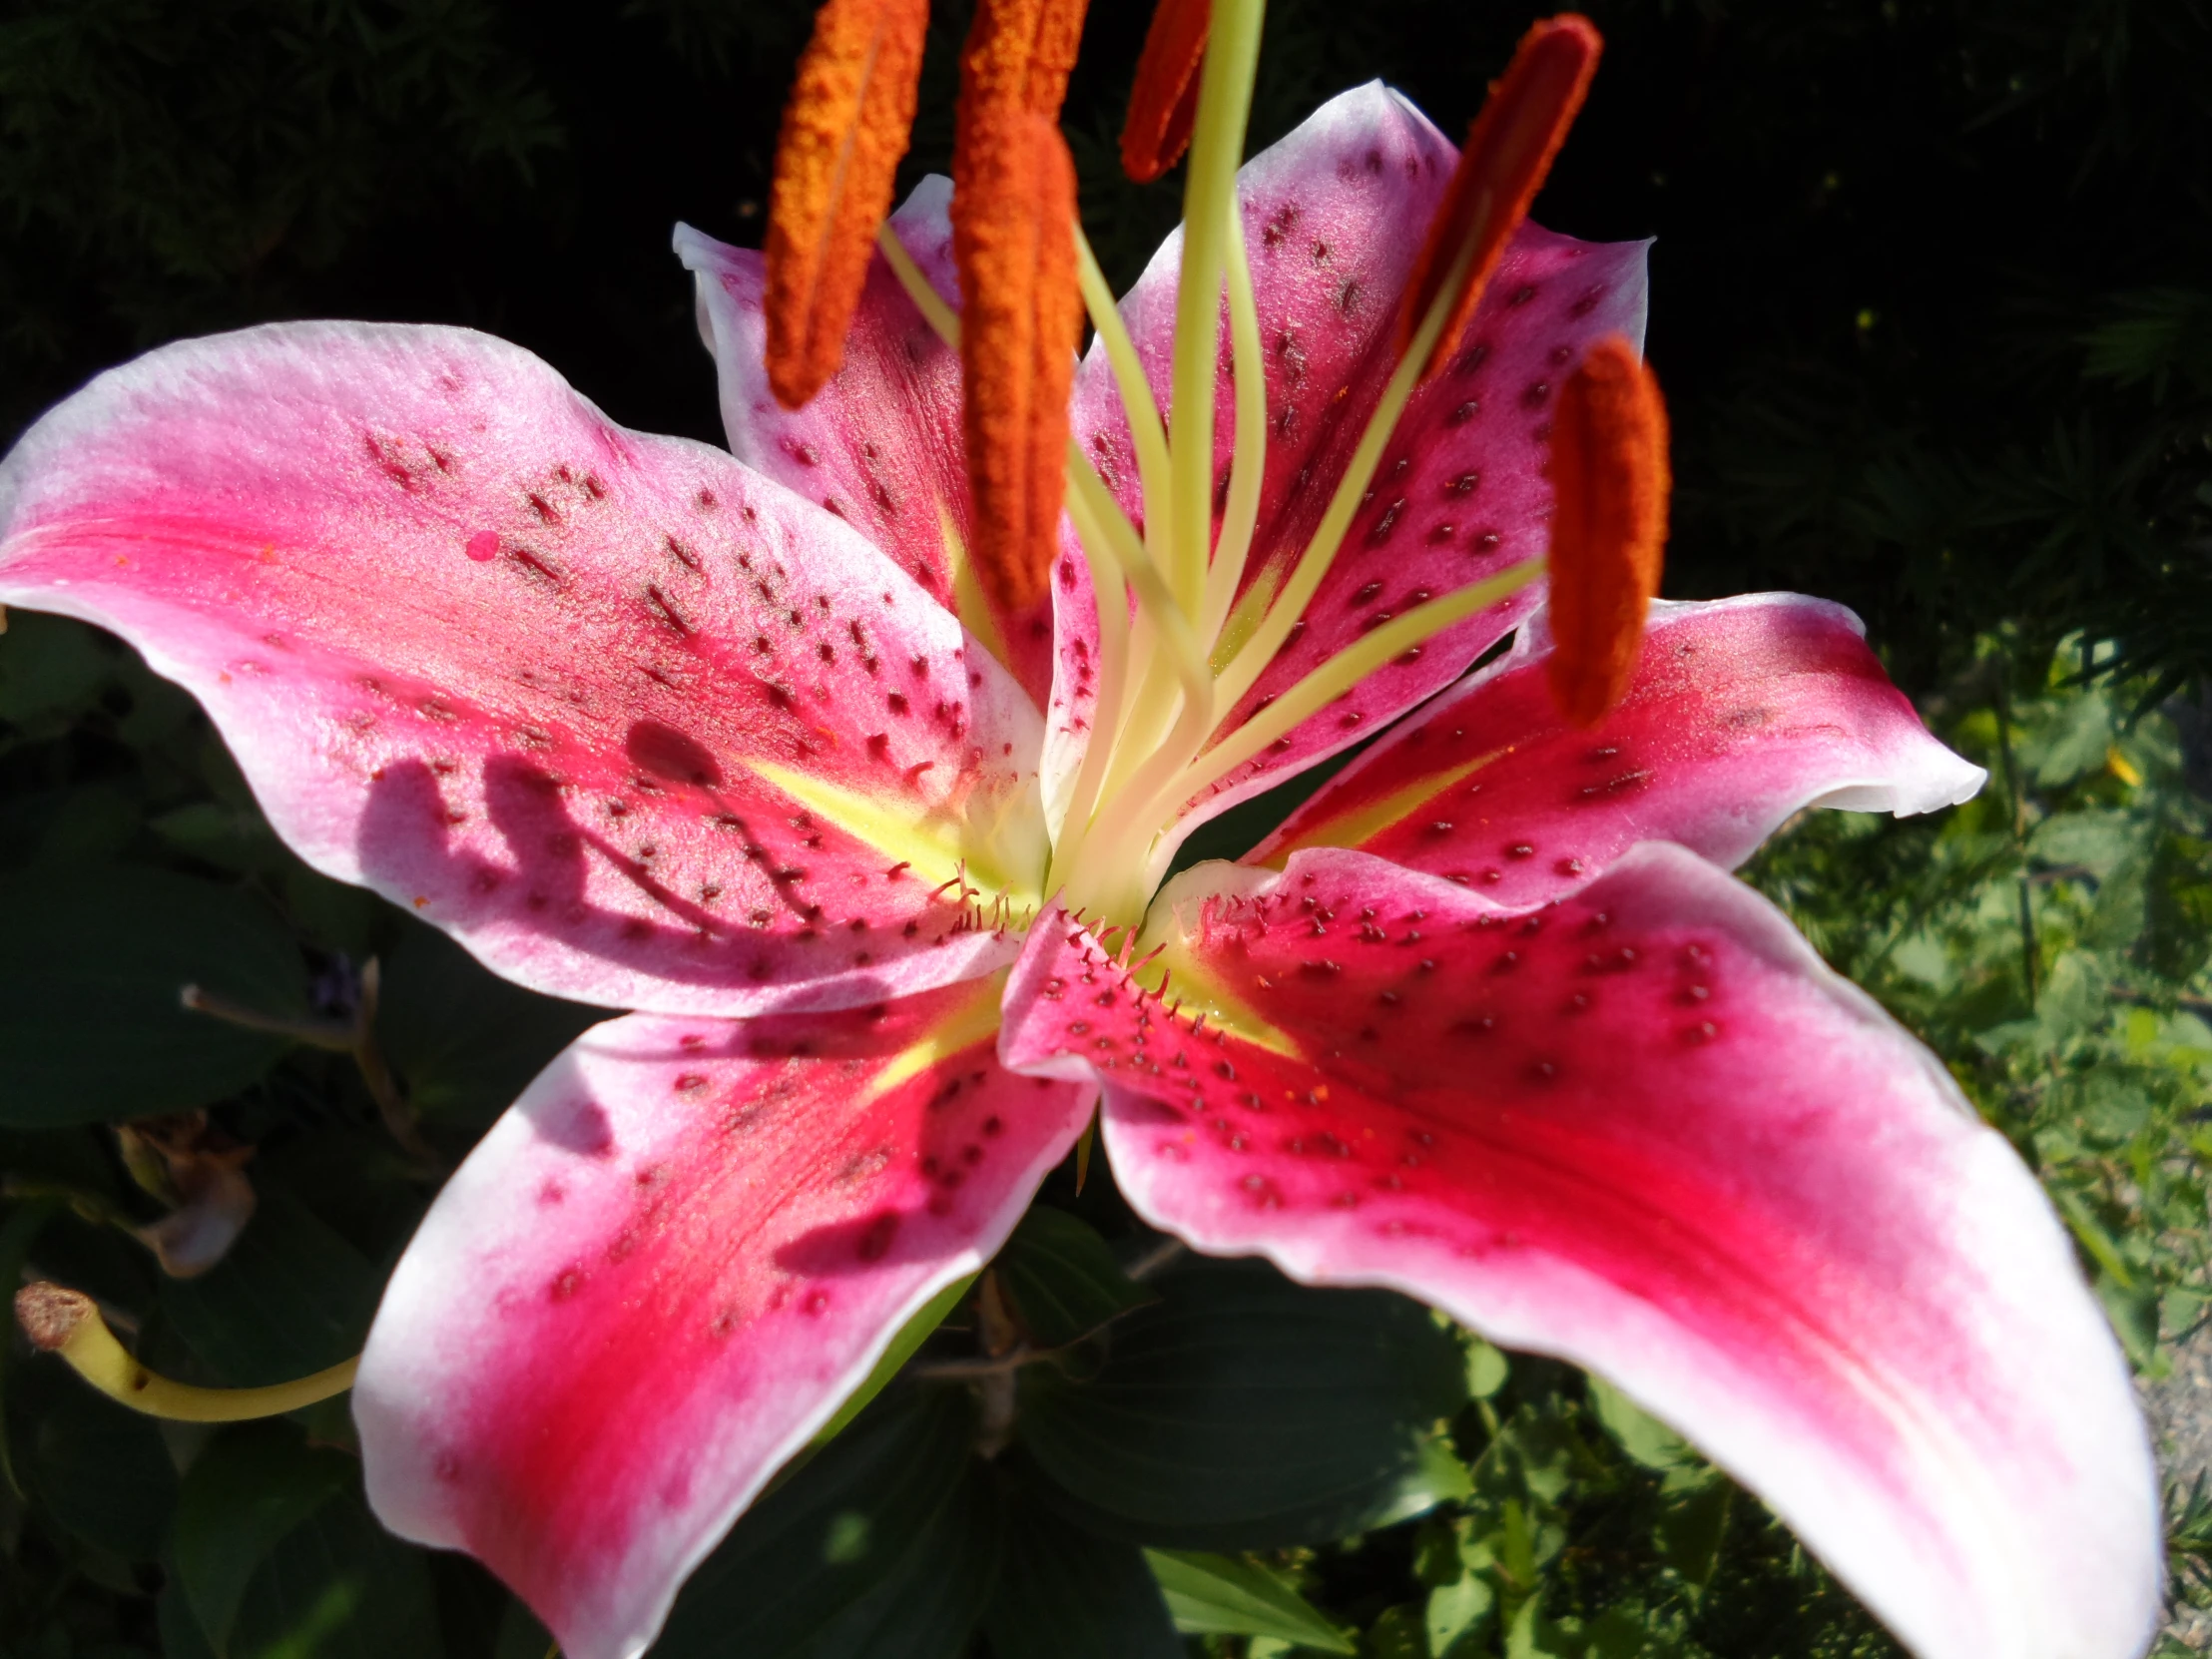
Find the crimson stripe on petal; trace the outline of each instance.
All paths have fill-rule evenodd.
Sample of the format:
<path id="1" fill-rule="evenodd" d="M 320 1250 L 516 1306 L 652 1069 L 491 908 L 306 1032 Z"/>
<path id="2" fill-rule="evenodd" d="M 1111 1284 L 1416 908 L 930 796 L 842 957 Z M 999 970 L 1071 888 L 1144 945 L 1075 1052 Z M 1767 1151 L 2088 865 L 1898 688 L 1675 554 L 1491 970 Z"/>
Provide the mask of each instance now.
<path id="1" fill-rule="evenodd" d="M 1294 813 L 1246 861 L 1280 867 L 1295 849 L 1318 845 L 1351 845 L 1474 888 L 1498 904 L 1528 906 L 1588 883 L 1639 839 L 1672 839 L 1729 868 L 1742 861 L 1793 813 L 1812 805 L 1916 815 L 1970 799 L 1986 775 L 1936 742 L 1865 643 L 1860 621 L 1844 607 L 1798 595 L 1756 595 L 1709 603 L 1656 603 L 1631 691 L 1594 731 L 1564 722 L 1545 683 L 1550 644 L 1541 611 L 1527 621 L 1509 654 L 1400 724 Z"/>
<path id="2" fill-rule="evenodd" d="M 574 1659 L 632 1659 L 657 1631 L 682 1580 L 781 1465 L 827 1422 L 908 1318 L 942 1287 L 981 1268 L 1088 1119 L 1090 1091 L 1006 1073 L 991 1054 L 999 987 L 986 981 L 838 1014 L 729 1022 L 630 1016 L 588 1032 L 533 1084 L 441 1192 L 385 1292 L 354 1395 L 371 1501 L 384 1523 L 411 1539 L 469 1550 L 526 1599 Z"/>
<path id="3" fill-rule="evenodd" d="M 499 972 L 556 995 L 675 1012 L 849 1005 L 990 970 L 1006 953 L 961 901 L 960 861 L 981 898 L 1040 879 L 1045 849 L 1035 782 L 1040 726 L 1024 695 L 911 580 L 847 526 L 708 446 L 619 429 L 527 352 L 467 330 L 310 322 L 168 346 L 101 378 L 34 426 L 0 469 L 0 601 L 76 615 L 116 630 L 207 705 L 279 833 L 324 872 L 370 885 L 453 933 Z"/>
<path id="4" fill-rule="evenodd" d="M 1581 893 L 1523 914 L 1361 852 L 1303 851 L 1278 874 L 1216 863 L 1191 870 L 1157 902 L 1144 948 L 1161 942 L 1185 1010 L 1172 1019 L 1055 912 L 1038 926 L 1012 981 L 1000 1054 L 1014 1066 L 1106 1081 L 1105 1143 L 1123 1190 L 1142 1217 L 1210 1253 L 1264 1253 L 1304 1283 L 1388 1286 L 1423 1298 L 1502 1344 L 1557 1355 L 1610 1377 L 1767 1498 L 1905 1640 L 1929 1659 L 2124 1659 L 2147 1640 L 2162 1583 L 2155 1479 L 2124 1364 L 2043 1195 L 2004 1140 L 1975 1119 L 1938 1063 L 1859 991 L 1831 974 L 1776 909 L 1692 852 L 1656 841 L 1633 849 Z"/>

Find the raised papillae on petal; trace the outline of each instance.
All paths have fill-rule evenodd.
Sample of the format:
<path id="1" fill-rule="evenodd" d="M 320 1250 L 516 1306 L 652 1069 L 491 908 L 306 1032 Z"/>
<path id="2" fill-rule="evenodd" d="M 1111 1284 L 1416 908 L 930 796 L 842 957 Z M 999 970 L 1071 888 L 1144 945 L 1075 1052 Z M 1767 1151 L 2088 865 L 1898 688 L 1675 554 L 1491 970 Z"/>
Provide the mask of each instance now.
<path id="1" fill-rule="evenodd" d="M 1523 221 L 1587 93 L 1602 43 L 1596 30 L 1583 16 L 1564 14 L 1531 27 L 1470 128 L 1469 137 L 1416 262 L 1399 316 L 1398 349 L 1403 350 L 1431 304 L 1448 298 L 1449 318 L 1425 372 L 1432 374 L 1447 361 L 1508 242 Z"/>
<path id="2" fill-rule="evenodd" d="M 1425 1300 L 1502 1345 L 1559 1356 L 1611 1378 L 1761 1495 L 1924 1659 L 2128 1659 L 2148 1639 L 2162 1580 L 2156 1481 L 2124 1362 L 2041 1190 L 2002 1137 L 1979 1123 L 1939 1064 L 1861 992 L 1829 971 L 1778 910 L 1686 849 L 1645 842 L 1582 892 L 1534 911 L 1502 911 L 1454 885 L 1349 850 L 1300 852 L 1281 873 L 1201 864 L 1164 891 L 1136 948 L 1169 973 L 1166 1004 L 1057 913 L 1039 922 L 1010 984 L 1000 1057 L 1022 1070 L 1105 1082 L 1104 1141 L 1122 1189 L 1143 1219 L 1212 1254 L 1262 1253 L 1305 1284 L 1387 1286 Z"/>
<path id="3" fill-rule="evenodd" d="M 1025 612 L 1042 601 L 1059 548 L 1058 529 L 1065 482 L 1069 398 L 1082 319 L 1074 253 L 1075 177 L 1067 145 L 1051 119 L 1005 103 L 967 114 L 965 170 L 956 180 L 952 216 L 962 297 L 963 421 L 974 523 L 972 555 L 978 576 L 1000 607 Z"/>
<path id="4" fill-rule="evenodd" d="M 1586 244 L 1524 223 L 1508 245 L 1445 368 L 1415 390 L 1352 519 L 1341 550 L 1279 655 L 1226 716 L 1230 731 L 1339 652 L 1410 609 L 1545 553 L 1552 488 L 1544 473 L 1556 397 L 1566 374 L 1596 340 L 1614 334 L 1641 339 L 1647 299 L 1646 244 Z M 1254 545 L 1222 641 L 1225 649 L 1250 636 L 1316 530 L 1399 355 L 1395 324 L 1416 252 L 1455 165 L 1453 146 L 1402 97 L 1374 83 L 1339 96 L 1241 170 L 1238 191 L 1264 348 L 1268 445 Z M 1535 584 L 1392 660 L 1202 795 L 1185 822 L 1198 823 L 1331 754 L 1369 739 L 1417 703 L 1445 689 L 1542 599 Z M 1127 421 L 1101 346 L 1093 344 L 1077 377 L 1073 434 L 1128 513 L 1142 522 L 1141 489 Z M 1166 242 L 1121 305 L 1156 398 L 1169 406 L 1179 233 Z M 1072 749 L 1066 732 L 1086 714 L 1091 642 L 1079 634 L 1061 640 L 1060 680 L 1078 694 L 1052 712 L 1051 745 Z M 1234 392 L 1226 352 L 1216 395 L 1215 481 L 1226 482 L 1232 457 Z"/>
<path id="5" fill-rule="evenodd" d="M 978 578 L 970 552 L 973 530 L 962 425 L 960 353 L 933 329 L 879 252 L 873 258 L 844 345 L 845 365 L 803 410 L 787 410 L 766 382 L 765 263 L 760 252 L 729 247 L 688 227 L 678 227 L 675 250 L 696 278 L 700 333 L 715 359 L 728 444 L 742 461 L 850 522 L 955 615 L 980 645 L 1011 671 L 1040 709 L 1048 703 L 1052 681 L 1052 620 L 1048 601 L 1015 612 L 1001 607 Z M 948 309 L 960 302 L 949 216 L 950 180 L 937 174 L 923 179 L 885 226 Z"/>
<path id="6" fill-rule="evenodd" d="M 771 213 L 767 243 L 767 373 L 777 398 L 791 409 L 804 405 L 842 363 L 844 338 L 862 289 L 877 228 L 889 209 L 896 167 L 908 146 L 927 24 L 927 0 L 825 0 L 784 116 L 771 190 Z"/>
<path id="7" fill-rule="evenodd" d="M 1091 1091 L 1007 1074 L 992 1056 L 999 984 L 987 980 L 833 1015 L 717 1022 L 632 1016 L 595 1028 L 552 1065 L 473 1152 L 436 1199 L 385 1292 L 353 1395 L 371 1504 L 387 1526 L 421 1542 L 468 1549 L 529 1602 L 572 1659 L 634 1659 L 654 1637 L 683 1579 L 769 1479 L 822 1428 L 918 1309 L 989 1259 L 1089 1119 Z"/>
<path id="8" fill-rule="evenodd" d="M 1671 485 L 1666 414 L 1654 375 L 1627 340 L 1615 337 L 1596 342 L 1561 387 L 1551 435 L 1550 474 L 1555 494 L 1549 545 L 1549 611 L 1553 648 L 1547 667 L 1554 695 L 1565 717 L 1579 727 L 1592 728 L 1626 693 L 1635 673 L 1645 618 L 1661 578 Z"/>
<path id="9" fill-rule="evenodd" d="M 527 352 L 464 329 L 297 323 L 166 347 L 103 377 L 35 425 L 0 469 L 0 600 L 75 615 L 117 631 L 204 702 L 279 834 L 326 874 L 369 885 L 454 935 L 496 970 L 541 990 L 609 1005 L 717 1013 L 854 1005 L 991 970 L 1009 951 L 996 929 L 1033 905 L 1046 854 L 1034 775 L 1040 728 L 1028 700 L 930 595 L 844 523 L 708 446 L 619 429 Z"/>
<path id="10" fill-rule="evenodd" d="M 1158 0 L 1139 61 L 1120 144 L 1123 170 L 1134 183 L 1152 183 L 1171 169 L 1187 150 L 1194 128 L 1201 68 L 1211 23 L 1211 0 Z"/>
<path id="11" fill-rule="evenodd" d="M 1511 652 L 1391 730 L 1298 810 L 1244 861 L 1279 868 L 1300 848 L 1351 845 L 1447 879 L 1501 905 L 1527 907 L 1587 885 L 1639 840 L 1674 840 L 1727 868 L 1743 861 L 1788 818 L 1811 805 L 1911 816 L 1970 800 L 1985 775 L 1935 740 L 1866 644 L 1858 619 L 1840 605 L 1792 595 L 1754 595 L 1710 603 L 1658 603 L 1627 695 L 1594 732 L 1572 727 L 1550 693 L 1550 611 L 1540 611 L 1524 625 Z"/>

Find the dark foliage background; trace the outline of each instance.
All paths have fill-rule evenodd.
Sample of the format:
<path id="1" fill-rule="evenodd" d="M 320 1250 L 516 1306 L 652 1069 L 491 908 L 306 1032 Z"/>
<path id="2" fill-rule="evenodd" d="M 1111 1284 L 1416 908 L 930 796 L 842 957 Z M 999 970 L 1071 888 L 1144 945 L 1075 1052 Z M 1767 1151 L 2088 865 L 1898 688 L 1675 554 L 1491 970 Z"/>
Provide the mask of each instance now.
<path id="1" fill-rule="evenodd" d="M 2212 911 L 2199 740 L 2212 629 L 2212 13 L 2201 0 L 1600 0 L 1606 64 L 1537 217 L 1583 238 L 1656 237 L 1650 353 L 1671 396 L 1679 493 L 1667 591 L 1684 597 L 1788 586 L 1845 599 L 1945 734 L 1996 772 L 1991 794 L 1941 824 L 1895 826 L 1833 816 L 1787 839 L 1753 872 L 1831 955 L 1925 1034 L 2050 1184 L 2136 1365 L 2151 1377 L 2203 1315 Z M 166 339 L 276 318 L 332 315 L 469 323 L 523 342 L 628 425 L 718 438 L 713 381 L 667 236 L 679 218 L 732 242 L 757 242 L 780 105 L 812 8 L 787 0 L 0 0 L 0 442 L 100 368 Z M 381 961 L 380 1044 L 435 1150 L 456 1156 L 586 1014 L 496 985 L 433 936 L 288 857 L 191 704 L 91 631 L 18 614 L 0 645 L 0 1274 L 67 1277 L 138 1320 L 141 1351 L 182 1376 L 234 1385 L 293 1375 L 348 1353 L 429 1186 L 384 1133 L 351 1061 L 180 1014 L 172 990 L 223 940 L 216 989 L 269 1013 L 336 1019 L 359 1007 L 361 963 Z M 1343 1360 L 1269 1284 L 1172 1267 L 1143 1292 L 1122 1276 L 1151 1246 L 1098 1180 L 1079 1201 L 1064 1173 L 1003 1273 L 1033 1325 L 1050 1301 L 1072 1352 L 1116 1317 L 1103 1371 L 1024 1378 L 1029 1440 L 978 1475 L 964 1389 L 898 1387 L 714 1558 L 664 1650 L 717 1655 L 761 1588 L 804 1578 L 817 1521 L 929 1543 L 897 1576 L 823 1578 L 832 1633 L 745 1649 L 818 1658 L 955 1652 L 979 1615 L 994 1659 L 1056 1654 L 1153 1596 L 1130 1543 L 1190 1546 L 1148 1563 L 1194 1641 L 1212 1652 L 1591 1658 L 1888 1653 L 1886 1639 L 1759 1508 L 1619 1397 L 1557 1367 L 1435 1345 L 1399 1303 L 1349 1309 L 1408 1356 L 1374 1398 L 1377 1474 L 1358 1512 L 1200 1535 L 1116 1518 L 1113 1469 L 1041 1468 L 1055 1414 L 1095 1409 L 1162 1325 L 1250 1326 L 1278 1364 L 1326 1381 Z M 469 1564 L 383 1541 L 358 1502 L 341 1409 L 218 1435 L 158 1433 L 0 1345 L 0 1654 L 34 1659 L 405 1654 L 543 1659 L 545 1637 Z M 1265 144 L 1342 86 L 1382 75 L 1457 132 L 1529 16 L 1468 0 L 1274 0 L 1253 139 Z M 219 1139 L 254 1144 L 259 1214 L 220 1270 L 171 1281 L 128 1234 L 163 1208 L 108 1123 L 208 1106 Z M 1094 243 L 1124 282 L 1177 216 L 1174 190 L 1134 191 L 1112 170 L 1113 138 L 1148 7 L 1099 0 L 1067 113 Z M 961 2 L 940 0 L 911 175 L 944 166 Z M 999 1547 L 1029 1551 L 999 1582 L 1121 1586 L 1099 1604 L 989 1601 L 972 1564 Z M 2184 1583 L 2212 1552 L 2212 1499 L 2173 1494 Z M 964 1313 L 922 1358 L 973 1351 Z M 862 1633 L 902 1607 L 906 1646 Z M 1115 1659 L 1147 1653 L 1143 1610 Z M 1312 1432 L 1351 1434 L 1342 1402 Z"/>

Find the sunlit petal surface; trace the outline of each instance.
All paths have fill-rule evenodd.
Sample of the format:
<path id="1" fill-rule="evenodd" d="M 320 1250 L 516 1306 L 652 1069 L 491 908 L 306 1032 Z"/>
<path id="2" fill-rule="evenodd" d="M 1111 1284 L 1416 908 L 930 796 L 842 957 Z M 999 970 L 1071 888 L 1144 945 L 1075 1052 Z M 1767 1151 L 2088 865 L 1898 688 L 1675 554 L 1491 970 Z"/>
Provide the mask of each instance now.
<path id="1" fill-rule="evenodd" d="M 1157 904 L 1146 947 L 1161 942 L 1185 1016 L 1172 1021 L 1060 917 L 1040 922 L 1014 978 L 1001 1052 L 1009 1063 L 1108 1082 L 1104 1139 L 1123 1190 L 1143 1217 L 1209 1252 L 1266 1254 L 1304 1283 L 1391 1286 L 1430 1302 L 1502 1344 L 1558 1355 L 1613 1378 L 1765 1497 L 1916 1650 L 1930 1658 L 2115 1656 L 2141 1651 L 2159 1596 L 2156 1485 L 2122 1359 L 2038 1186 L 2001 1137 L 1979 1124 L 1934 1058 L 1815 953 L 1764 899 L 1682 847 L 1646 842 L 1582 892 L 1525 915 L 1499 914 L 1468 890 L 1354 851 L 1305 851 L 1282 874 L 1216 864 L 1190 870 Z"/>
<path id="2" fill-rule="evenodd" d="M 1513 242 L 1447 368 L 1413 396 L 1304 626 L 1246 696 L 1231 725 L 1390 616 L 1545 551 L 1544 427 L 1552 391 L 1588 342 L 1615 332 L 1641 343 L 1645 306 L 1645 244 L 1584 244 L 1528 225 Z M 1247 633 L 1310 539 L 1391 370 L 1399 297 L 1457 152 L 1415 108 L 1377 83 L 1334 98 L 1291 134 L 1244 167 L 1239 186 L 1267 371 L 1268 451 L 1257 536 L 1225 644 Z M 1213 790 L 1191 816 L 1194 823 L 1359 740 L 1451 681 L 1542 597 L 1537 587 L 1434 637 L 1412 657 L 1387 666 Z M 1133 516 L 1142 519 L 1134 454 L 1102 348 L 1093 344 L 1076 383 L 1079 439 Z M 1167 416 L 1180 231 L 1163 246 L 1121 307 Z M 1225 479 L 1232 449 L 1234 399 L 1226 345 L 1217 398 L 1216 479 Z"/>
<path id="3" fill-rule="evenodd" d="M 938 1290 L 982 1267 L 1087 1119 L 1091 1090 L 1007 1074 L 992 1057 L 998 986 L 987 980 L 842 1014 L 730 1022 L 633 1016 L 595 1028 L 537 1080 L 444 1188 L 389 1285 L 353 1395 L 371 1501 L 386 1525 L 420 1541 L 468 1549 L 519 1592 L 555 1632 L 568 1659 L 625 1659 L 644 1650 L 685 1576 L 780 1465 L 822 1427 L 905 1321 Z"/>
<path id="4" fill-rule="evenodd" d="M 846 525 L 708 446 L 619 429 L 527 352 L 467 330 L 325 323 L 280 325 L 167 347 L 104 376 L 39 422 L 0 469 L 0 598 L 109 626 L 204 702 L 280 835 L 325 873 L 369 885 L 457 936 L 496 970 L 535 988 L 584 1000 L 678 1012 L 851 1005 L 985 971 L 997 947 L 989 927 L 1030 900 L 1045 857 L 1034 780 L 1040 725 L 1024 694 L 911 579 Z"/>
<path id="5" fill-rule="evenodd" d="M 1575 729 L 1560 716 L 1545 680 L 1550 645 L 1540 611 L 1523 628 L 1509 654 L 1399 725 L 1323 789 L 1245 860 L 1278 867 L 1301 846 L 1355 846 L 1471 887 L 1497 904 L 1528 905 L 1586 884 L 1639 839 L 1672 839 L 1727 867 L 1742 861 L 1793 813 L 1812 805 L 1916 815 L 1970 799 L 1985 776 L 1936 741 L 1865 644 L 1859 620 L 1841 606 L 1797 595 L 1757 595 L 1709 603 L 1656 604 L 1629 696 L 1594 730 Z"/>
<path id="6" fill-rule="evenodd" d="M 878 252 L 870 262 L 866 285 L 844 345 L 845 364 L 802 410 L 787 410 L 776 400 L 764 371 L 763 265 L 760 253 L 729 247 L 683 226 L 675 239 L 678 255 L 697 277 L 701 333 L 716 360 L 725 424 L 733 450 L 745 462 L 850 522 L 958 616 L 1022 682 L 1040 708 L 1048 701 L 1051 675 L 1051 623 L 1044 609 L 1016 616 L 996 608 L 970 572 L 966 558 L 972 518 L 966 479 L 958 354 L 940 341 Z M 958 310 L 958 286 L 950 254 L 949 179 L 925 178 L 888 224 L 949 307 Z"/>

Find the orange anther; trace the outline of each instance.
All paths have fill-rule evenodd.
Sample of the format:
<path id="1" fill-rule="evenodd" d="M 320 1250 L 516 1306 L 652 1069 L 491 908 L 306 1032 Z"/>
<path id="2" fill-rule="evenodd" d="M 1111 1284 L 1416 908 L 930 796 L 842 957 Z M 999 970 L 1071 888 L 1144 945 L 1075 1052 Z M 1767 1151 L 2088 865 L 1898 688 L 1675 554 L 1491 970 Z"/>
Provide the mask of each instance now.
<path id="1" fill-rule="evenodd" d="M 973 510 L 972 559 L 984 588 L 1005 609 L 1023 609 L 1042 599 L 1057 547 L 1057 526 L 1064 493 L 1068 408 L 1082 317 L 1074 252 L 1075 174 L 1067 145 L 1050 118 L 1001 104 L 970 111 L 965 177 L 954 200 L 954 251 L 961 283 L 964 427 Z"/>
<path id="2" fill-rule="evenodd" d="M 1121 140 L 1121 157 L 1126 175 L 1137 183 L 1152 183 L 1175 165 L 1189 145 L 1195 120 L 1202 65 L 1210 27 L 1211 0 L 1158 0 L 1140 59 Z"/>
<path id="3" fill-rule="evenodd" d="M 1666 536 L 1670 477 L 1666 413 L 1655 377 L 1626 339 L 1614 335 L 1595 344 L 1561 387 L 1553 417 L 1548 470 L 1554 491 L 1549 560 L 1549 618 L 1554 647 L 1548 668 L 1550 689 L 1561 712 L 1576 726 L 1592 727 L 1626 694 L 1637 664 L 1648 606 L 1659 585 Z"/>
<path id="4" fill-rule="evenodd" d="M 1564 14 L 1531 27 L 1503 76 L 1491 85 L 1408 282 L 1397 347 L 1402 351 L 1464 253 L 1468 255 L 1450 313 L 1423 374 L 1433 373 L 1457 343 L 1508 240 L 1520 225 L 1585 97 L 1602 43 L 1596 29 L 1581 15 Z"/>
<path id="5" fill-rule="evenodd" d="M 800 408 L 842 363 L 844 338 L 861 292 L 877 227 L 888 212 L 897 164 L 907 149 L 926 29 L 927 0 L 827 0 L 820 10 L 784 116 L 771 192 L 771 216 L 766 248 L 766 363 L 772 389 L 785 407 Z"/>
<path id="6" fill-rule="evenodd" d="M 964 180 L 970 121 L 987 108 L 1011 107 L 1057 121 L 1076 59 L 1088 0 L 980 0 L 962 51 L 960 94 L 955 116 L 954 177 L 956 187 Z"/>

